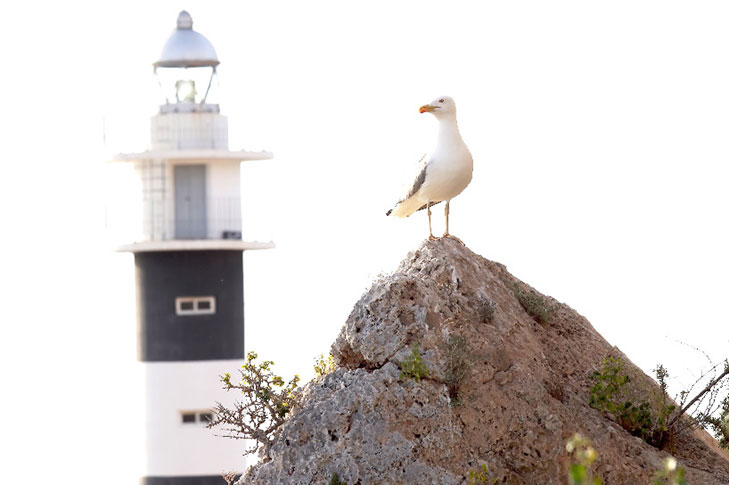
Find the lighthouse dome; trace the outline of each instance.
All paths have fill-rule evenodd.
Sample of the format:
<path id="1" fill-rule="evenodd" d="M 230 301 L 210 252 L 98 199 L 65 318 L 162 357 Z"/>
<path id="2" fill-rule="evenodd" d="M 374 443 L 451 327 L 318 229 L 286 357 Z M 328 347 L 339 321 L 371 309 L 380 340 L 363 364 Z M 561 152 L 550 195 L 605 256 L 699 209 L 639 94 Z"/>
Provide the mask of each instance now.
<path id="1" fill-rule="evenodd" d="M 219 63 L 216 52 L 211 42 L 204 36 L 193 29 L 193 23 L 190 14 L 184 10 L 179 13 L 177 20 L 177 26 L 175 30 L 165 43 L 159 58 L 154 64 L 155 67 L 187 68 L 192 67 L 216 67 Z"/>

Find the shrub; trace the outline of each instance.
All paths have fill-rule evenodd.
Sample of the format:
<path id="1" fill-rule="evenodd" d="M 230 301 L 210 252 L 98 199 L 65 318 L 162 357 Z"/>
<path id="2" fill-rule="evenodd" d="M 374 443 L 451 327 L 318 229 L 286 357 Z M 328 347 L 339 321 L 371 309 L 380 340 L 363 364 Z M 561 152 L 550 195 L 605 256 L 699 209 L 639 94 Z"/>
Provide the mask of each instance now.
<path id="1" fill-rule="evenodd" d="M 326 359 L 322 353 L 315 360 L 314 370 L 316 374 L 317 378 L 318 378 L 335 371 L 335 365 L 333 357 L 330 353 Z"/>
<path id="2" fill-rule="evenodd" d="M 276 431 L 283 423 L 294 407 L 298 406 L 298 384 L 300 380 L 298 374 L 286 384 L 280 376 L 274 375 L 271 369 L 274 363 L 270 361 L 255 362 L 258 356 L 255 352 L 249 352 L 245 363 L 239 371 L 241 376 L 239 383 L 234 383 L 229 372 L 220 377 L 226 391 L 237 390 L 243 395 L 243 402 L 235 402 L 232 410 L 217 402 L 213 418 L 208 424 L 207 428 L 222 427 L 223 436 L 235 439 L 252 439 L 253 447 L 245 450 L 244 455 L 257 452 L 262 447 L 270 444 Z"/>
<path id="3" fill-rule="evenodd" d="M 713 365 L 709 370 L 701 375 L 687 390 L 681 391 L 678 398 L 679 404 L 679 409 L 668 422 L 667 427 L 670 433 L 677 433 L 688 427 L 694 427 L 710 428 L 721 445 L 726 447 L 729 443 L 726 418 L 729 414 L 729 395 L 725 395 L 722 401 L 719 396 L 726 388 L 729 383 L 729 361 L 726 360 L 722 363 Z M 694 388 L 701 385 L 705 386 L 690 399 L 688 399 Z M 684 414 L 690 414 L 692 419 L 679 420 Z M 722 364 L 723 370 L 719 371 Z"/>
<path id="4" fill-rule="evenodd" d="M 548 323 L 554 315 L 555 310 L 543 296 L 532 290 L 525 291 L 518 283 L 514 283 L 511 290 L 521 305 L 530 316 L 540 323 Z"/>
<path id="5" fill-rule="evenodd" d="M 592 446 L 590 440 L 577 433 L 567 441 L 566 448 L 569 456 L 567 465 L 568 479 L 570 485 L 601 485 L 603 482 L 602 478 L 595 476 L 590 466 L 597 460 L 598 455 Z"/>
<path id="6" fill-rule="evenodd" d="M 609 356 L 603 359 L 601 370 L 593 372 L 591 377 L 594 383 L 590 390 L 590 406 L 604 413 L 611 414 L 622 427 L 635 436 L 639 437 L 652 444 L 654 428 L 651 406 L 648 402 L 635 403 L 633 398 L 626 392 L 625 387 L 630 381 L 630 377 L 623 372 L 624 363 L 621 359 Z"/>
<path id="7" fill-rule="evenodd" d="M 640 437 L 650 444 L 661 449 L 665 446 L 670 437 L 679 433 L 688 427 L 702 427 L 711 429 L 721 446 L 727 446 L 729 435 L 724 417 L 729 415 L 729 395 L 719 402 L 718 396 L 729 380 L 729 363 L 724 362 L 724 371 L 719 373 L 717 365 L 713 366 L 708 373 L 703 374 L 688 390 L 681 391 L 676 399 L 679 403 L 678 407 L 670 398 L 667 389 L 667 380 L 669 374 L 666 368 L 660 364 L 654 370 L 661 393 L 653 400 L 653 405 L 647 402 L 635 403 L 635 396 L 624 388 L 630 381 L 629 376 L 623 372 L 624 363 L 620 359 L 609 356 L 603 360 L 601 370 L 594 372 L 591 377 L 594 383 L 590 390 L 590 405 L 604 413 L 610 414 L 621 426 L 632 434 Z M 703 380 L 709 381 L 699 392 L 693 394 L 692 390 Z M 692 419 L 679 419 L 691 409 L 695 410 Z"/>
<path id="8" fill-rule="evenodd" d="M 418 343 L 414 343 L 411 347 L 411 353 L 401 365 L 400 379 L 404 379 L 408 378 L 413 379 L 417 382 L 420 382 L 421 378 L 428 377 L 429 372 L 422 360 L 422 357 L 420 353 L 420 348 Z"/>
<path id="9" fill-rule="evenodd" d="M 728 450 L 729 450 L 729 395 L 722 402 L 718 416 L 707 416 L 705 419 L 718 441 L 720 446 Z"/>
<path id="10" fill-rule="evenodd" d="M 459 391 L 462 384 L 469 375 L 471 367 L 471 361 L 468 343 L 465 337 L 458 335 L 451 335 L 443 346 L 443 351 L 445 355 L 445 372 L 444 381 L 447 386 L 452 405 L 460 405 Z"/>

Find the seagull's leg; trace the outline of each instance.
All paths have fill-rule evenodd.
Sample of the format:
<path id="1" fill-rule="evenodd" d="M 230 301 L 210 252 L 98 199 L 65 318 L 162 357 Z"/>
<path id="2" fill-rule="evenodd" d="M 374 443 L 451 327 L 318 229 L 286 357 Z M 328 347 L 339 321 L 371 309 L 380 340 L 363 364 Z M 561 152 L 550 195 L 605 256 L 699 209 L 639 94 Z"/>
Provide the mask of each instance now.
<path id="1" fill-rule="evenodd" d="M 450 200 L 446 200 L 445 212 L 445 216 L 446 228 L 445 232 L 443 236 L 446 237 L 450 236 L 449 231 L 449 208 Z"/>
<path id="2" fill-rule="evenodd" d="M 449 206 L 450 200 L 447 200 L 446 203 L 445 211 L 446 221 L 446 230 L 443 236 L 443 237 L 447 237 L 455 240 L 461 243 L 462 244 L 464 244 L 460 239 L 450 234 L 449 233 Z"/>
<path id="3" fill-rule="evenodd" d="M 435 240 L 439 238 L 434 237 L 432 233 L 431 213 L 430 206 L 431 205 L 430 201 L 428 201 L 427 206 L 427 212 L 429 224 L 429 240 Z"/>

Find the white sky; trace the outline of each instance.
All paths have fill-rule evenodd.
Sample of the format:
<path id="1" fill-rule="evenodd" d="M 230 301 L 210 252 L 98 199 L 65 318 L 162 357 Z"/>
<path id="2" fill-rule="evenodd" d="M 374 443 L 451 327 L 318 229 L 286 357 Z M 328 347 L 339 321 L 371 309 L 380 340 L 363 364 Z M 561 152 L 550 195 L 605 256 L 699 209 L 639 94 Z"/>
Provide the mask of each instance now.
<path id="1" fill-rule="evenodd" d="M 425 214 L 398 221 L 383 216 L 415 173 L 412 168 L 431 143 L 436 121 L 416 108 L 444 93 L 458 102 L 460 129 L 476 160 L 473 184 L 452 203 L 451 229 L 475 252 L 506 265 L 514 275 L 573 307 L 647 372 L 661 361 L 685 384 L 704 361 L 700 354 L 675 342 L 684 341 L 719 359 L 729 354 L 728 282 L 729 135 L 729 4 L 721 1 L 392 2 L 290 1 L 270 2 L 16 2 L 3 17 L 2 121 L 5 177 L 0 177 L 4 234 L 2 272 L 11 297 L 4 300 L 3 379 L 7 389 L 1 406 L 16 450 L 10 454 L 10 477 L 54 477 L 58 483 L 132 483 L 138 473 L 137 394 L 132 255 L 112 253 L 104 231 L 104 201 L 112 186 L 104 162 L 113 152 L 143 150 L 158 94 L 150 70 L 183 7 L 192 14 L 196 29 L 214 43 L 220 59 L 221 109 L 229 116 L 231 149 L 273 150 L 275 160 L 244 164 L 245 236 L 275 240 L 278 249 L 245 254 L 247 348 L 275 361 L 285 377 L 297 372 L 310 377 L 314 356 L 327 351 L 356 300 L 378 273 L 390 270 L 428 234 Z M 434 210 L 436 229 L 443 230 L 442 207 Z"/>

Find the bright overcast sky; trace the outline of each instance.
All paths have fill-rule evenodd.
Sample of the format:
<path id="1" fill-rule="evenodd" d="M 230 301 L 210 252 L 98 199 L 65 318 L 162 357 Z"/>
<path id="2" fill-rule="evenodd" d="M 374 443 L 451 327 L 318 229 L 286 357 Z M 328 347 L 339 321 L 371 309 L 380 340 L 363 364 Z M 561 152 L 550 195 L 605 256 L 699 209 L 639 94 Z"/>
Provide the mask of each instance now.
<path id="1" fill-rule="evenodd" d="M 477 253 L 506 265 L 514 275 L 573 307 L 647 372 L 661 361 L 686 384 L 706 360 L 681 342 L 706 350 L 715 360 L 728 355 L 729 193 L 729 5 L 724 1 L 684 2 L 663 1 L 361 2 L 288 1 L 270 2 L 16 2 L 3 18 L 3 176 L 0 180 L 4 225 L 3 273 L 12 290 L 4 302 L 3 379 L 12 391 L 1 404 L 16 446 L 15 476 L 69 483 L 127 484 L 134 480 L 139 438 L 133 434 L 136 401 L 134 285 L 132 255 L 113 253 L 105 234 L 105 201 L 114 184 L 104 163 L 115 152 L 145 149 L 149 118 L 158 99 L 151 68 L 183 7 L 191 13 L 196 27 L 218 49 L 222 112 L 229 116 L 231 149 L 272 150 L 275 160 L 244 164 L 245 238 L 274 239 L 276 250 L 245 253 L 246 347 L 276 362 L 286 377 L 296 371 L 309 378 L 315 354 L 326 353 L 356 300 L 379 272 L 389 271 L 428 234 L 425 213 L 397 221 L 383 215 L 414 175 L 415 162 L 431 147 L 436 121 L 416 108 L 444 93 L 456 98 L 461 132 L 475 159 L 473 183 L 452 203 L 451 231 Z M 441 206 L 434 210 L 435 229 L 444 230 Z"/>

